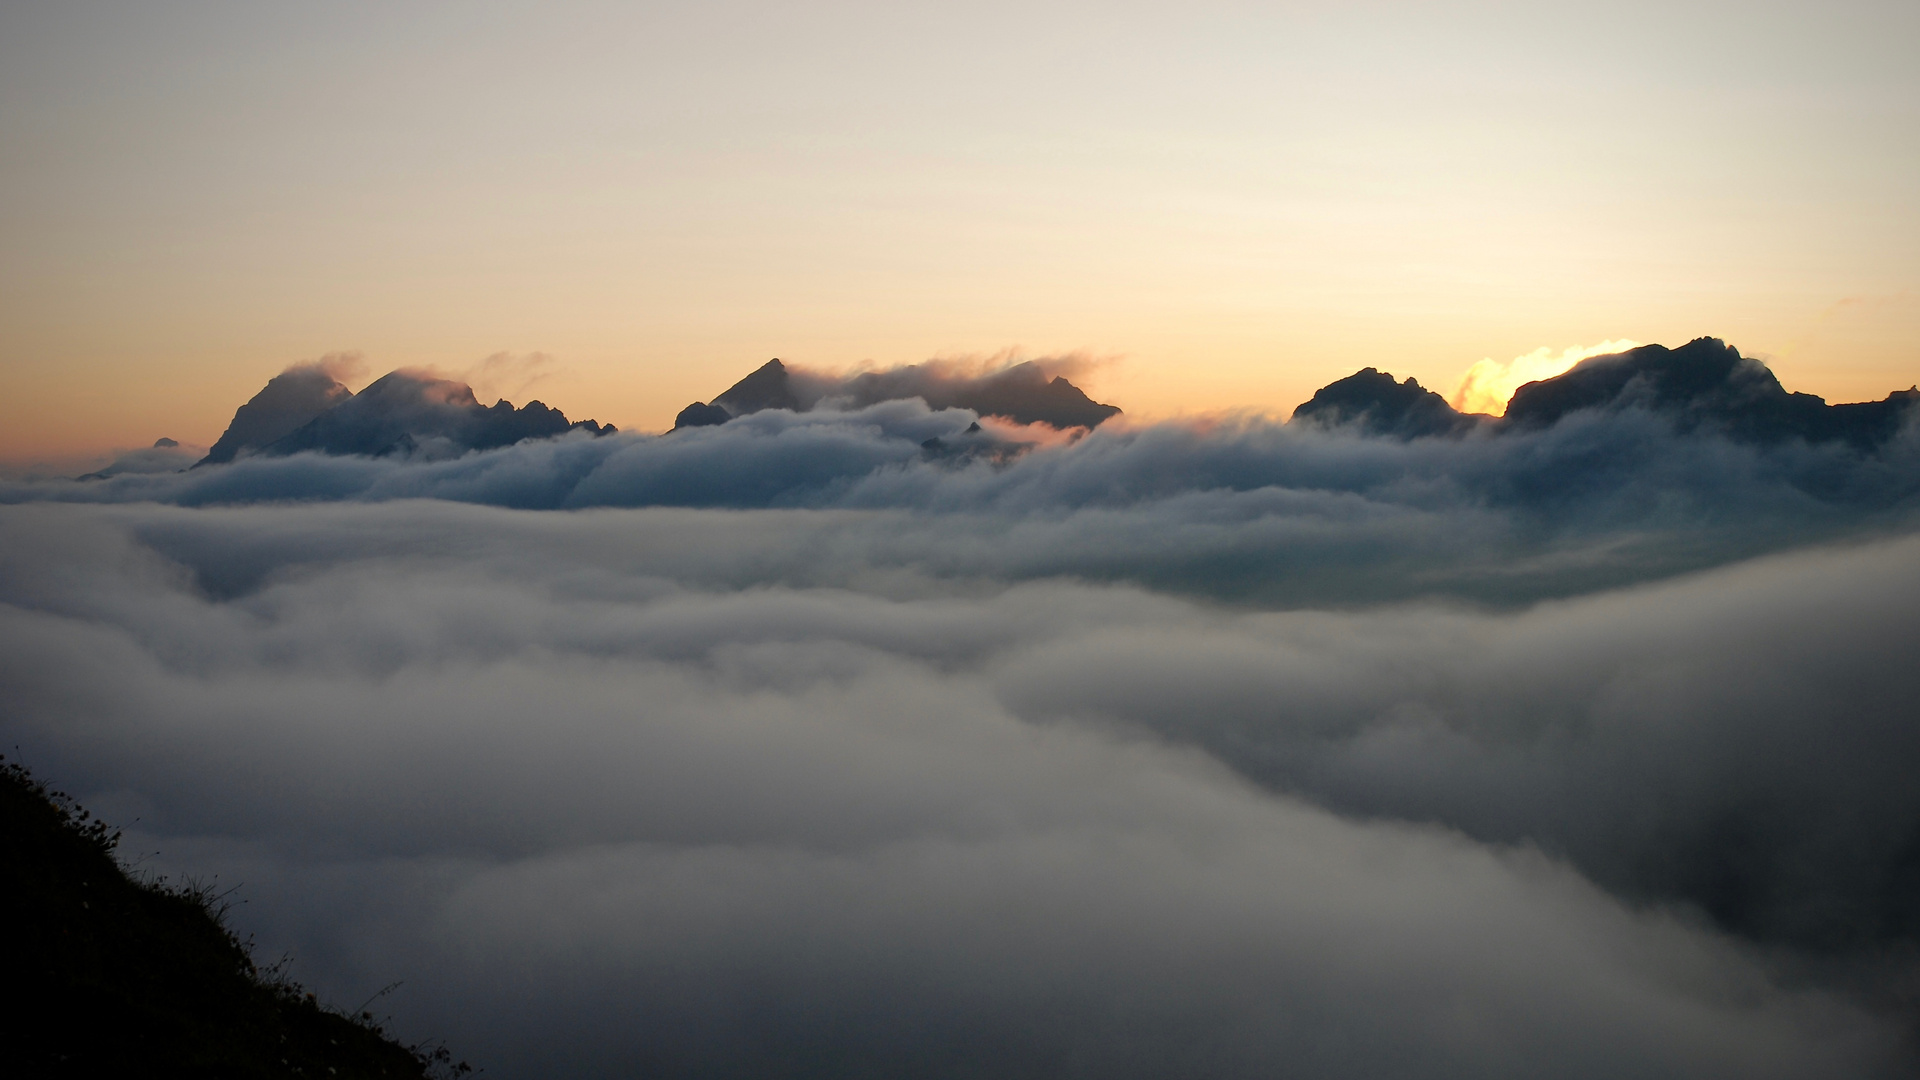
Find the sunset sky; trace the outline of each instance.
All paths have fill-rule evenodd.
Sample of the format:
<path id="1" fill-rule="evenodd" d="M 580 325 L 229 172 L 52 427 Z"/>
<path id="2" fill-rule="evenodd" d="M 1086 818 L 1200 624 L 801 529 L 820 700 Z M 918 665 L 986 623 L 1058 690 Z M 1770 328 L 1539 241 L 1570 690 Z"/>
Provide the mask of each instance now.
<path id="1" fill-rule="evenodd" d="M 286 1010 L 331 1010 L 494 1079 L 1361 1080 L 1900 1080 L 1920 1076 L 1920 664 L 1920 2 L 952 4 L 0 2 L 0 796 L 28 769 L 90 813 L 67 827 L 93 854 L 111 827 L 124 868 L 216 910 Z M 240 1059 L 183 1040 L 255 1035 L 62 921 L 145 935 L 68 869 L 0 866 L 55 900 L 4 925 L 33 951 L 34 1013 L 0 1017 L 0 1061 L 111 1076 Z M 136 1009 L 96 967 L 160 1003 Z M 260 1036 L 262 1069 L 297 1051 Z"/>
<path id="2" fill-rule="evenodd" d="M 365 356 L 365 378 L 406 365 L 471 376 L 484 396 L 537 397 L 578 416 L 654 431 L 772 356 L 816 367 L 903 364 L 938 357 L 1081 354 L 1099 362 L 1079 382 L 1138 418 L 1245 408 L 1284 413 L 1329 380 L 1374 365 L 1451 394 L 1471 365 L 1622 340 L 1670 344 L 1713 334 L 1770 363 L 1788 387 L 1850 402 L 1920 381 L 1920 7 L 1911 3 L 1663 4 L 1128 4 L 465 4 L 12 3 L 0 10 L 0 456 L 18 461 L 217 436 L 237 405 L 288 363 L 346 351 Z"/>

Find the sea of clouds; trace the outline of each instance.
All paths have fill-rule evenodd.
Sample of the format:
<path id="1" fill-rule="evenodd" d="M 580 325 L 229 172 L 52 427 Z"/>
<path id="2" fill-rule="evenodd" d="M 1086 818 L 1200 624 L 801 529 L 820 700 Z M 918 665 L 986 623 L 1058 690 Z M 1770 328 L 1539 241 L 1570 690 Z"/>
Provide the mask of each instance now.
<path id="1" fill-rule="evenodd" d="M 1581 413 L 1543 432 L 1402 441 L 1252 418 L 1100 429 L 1075 440 L 895 401 L 846 412 L 762 413 L 668 436 L 567 437 L 440 461 L 298 456 L 90 481 L 0 484 L 0 738 L 129 834 L 143 870 L 242 884 L 236 925 L 342 1009 L 402 982 L 374 1006 L 407 1038 L 441 1038 L 493 1076 L 1361 1077 L 1910 1075 L 1920 994 L 1920 664 L 1920 435 L 1912 427 L 1879 453 L 1682 434 L 1647 412 Z"/>

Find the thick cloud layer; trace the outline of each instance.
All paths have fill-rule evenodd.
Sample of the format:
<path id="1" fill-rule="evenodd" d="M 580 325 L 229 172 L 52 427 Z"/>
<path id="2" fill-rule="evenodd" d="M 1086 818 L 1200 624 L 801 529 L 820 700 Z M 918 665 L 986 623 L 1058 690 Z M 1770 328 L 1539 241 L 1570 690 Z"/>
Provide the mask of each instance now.
<path id="1" fill-rule="evenodd" d="M 155 865 L 246 882 L 242 925 L 345 1007 L 402 978 L 391 1007 L 405 1033 L 447 1038 L 495 1075 L 1370 1076 L 1873 1076 L 1908 1072 L 1917 807 L 1911 654 L 1920 631 L 1920 542 L 1904 537 L 1752 561 L 1702 576 L 1504 612 L 1424 605 L 1331 611 L 1234 609 L 1126 586 L 994 577 L 1019 529 L 989 539 L 926 512 L 649 509 L 544 515 L 434 501 L 209 509 L 35 505 L 0 509 L 0 671 L 7 742 L 111 818 L 134 820 Z"/>
<path id="2" fill-rule="evenodd" d="M 712 423 L 657 437 L 577 432 L 467 453 L 465 436 L 393 454 L 262 453 L 186 472 L 151 472 L 146 455 L 97 479 L 0 485 L 0 740 L 111 819 L 129 823 L 150 867 L 246 883 L 242 928 L 346 1008 L 397 979 L 396 1025 L 411 1037 L 443 1037 L 498 1076 L 1911 1076 L 1920 985 L 1920 725 L 1920 416 L 1900 394 L 1870 408 L 1798 400 L 1718 341 L 1594 360 L 1495 421 L 1460 421 L 1436 395 L 1376 372 L 1331 386 L 1296 424 L 1256 418 L 1069 430 L 997 419 L 934 394 L 751 376 Z M 491 413 L 463 397 L 426 418 Z M 389 386 L 408 409 L 428 383 Z"/>

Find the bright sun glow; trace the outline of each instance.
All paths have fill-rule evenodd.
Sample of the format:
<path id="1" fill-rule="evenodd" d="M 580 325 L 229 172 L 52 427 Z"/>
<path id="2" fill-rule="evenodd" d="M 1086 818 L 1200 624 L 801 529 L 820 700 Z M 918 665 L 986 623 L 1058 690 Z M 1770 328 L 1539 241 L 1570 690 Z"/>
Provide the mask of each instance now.
<path id="1" fill-rule="evenodd" d="M 1462 377 L 1449 401 L 1459 411 L 1502 415 L 1513 392 L 1526 383 L 1559 375 L 1587 357 L 1618 352 L 1636 347 L 1641 343 L 1628 339 L 1616 339 L 1588 346 L 1571 346 L 1556 353 L 1546 345 L 1509 361 L 1499 362 L 1486 358 L 1474 364 Z"/>

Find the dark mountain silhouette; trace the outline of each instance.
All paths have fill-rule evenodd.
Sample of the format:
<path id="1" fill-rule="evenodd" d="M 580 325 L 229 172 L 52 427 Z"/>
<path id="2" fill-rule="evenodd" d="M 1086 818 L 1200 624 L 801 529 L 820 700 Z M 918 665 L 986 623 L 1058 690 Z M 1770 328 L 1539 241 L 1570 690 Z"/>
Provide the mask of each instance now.
<path id="1" fill-rule="evenodd" d="M 687 406 L 677 414 L 673 429 L 718 425 L 723 424 L 732 419 L 733 415 L 720 405 L 696 402 Z"/>
<path id="2" fill-rule="evenodd" d="M 1328 426 L 1353 425 L 1370 434 L 1409 438 L 1461 434 L 1489 419 L 1479 414 L 1462 414 L 1451 407 L 1439 394 L 1424 388 L 1412 377 L 1397 383 L 1393 376 L 1369 367 L 1317 390 L 1312 399 L 1293 410 L 1293 421 L 1308 421 Z"/>
<path id="3" fill-rule="evenodd" d="M 855 408 L 883 401 L 919 397 L 934 409 L 960 408 L 1025 424 L 1044 423 L 1056 428 L 1093 427 L 1122 411 L 1117 407 L 1094 402 L 1062 375 L 1048 379 L 1041 365 L 1028 361 L 978 376 L 954 376 L 933 365 L 912 365 L 885 371 L 863 373 L 845 381 L 839 392 Z"/>
<path id="4" fill-rule="evenodd" d="M 776 357 L 714 398 L 711 404 L 723 408 L 732 416 L 744 415 L 767 409 L 782 409 L 800 411 L 803 407 L 792 386 L 793 381 L 787 367 Z"/>
<path id="5" fill-rule="evenodd" d="M 482 406 L 465 383 L 400 370 L 384 376 L 355 395 L 336 382 L 337 394 L 305 377 L 276 392 L 274 384 L 302 371 L 295 369 L 277 377 L 236 415 L 235 423 L 215 446 L 230 448 L 223 459 L 211 452 L 201 465 L 229 459 L 242 450 L 265 456 L 282 456 L 308 450 L 335 455 L 381 456 L 419 453 L 442 457 L 510 445 L 525 439 L 551 437 L 579 428 L 595 435 L 611 434 L 616 428 L 589 420 L 572 422 L 561 412 L 535 400 L 517 409 L 503 399 L 490 407 Z M 334 403 L 264 443 L 253 440 L 322 398 Z M 273 392 L 272 409 L 247 412 Z M 245 432 L 234 435 L 246 417 Z"/>
<path id="6" fill-rule="evenodd" d="M 305 364 L 292 367 L 270 379 L 264 388 L 237 410 L 228 428 L 198 465 L 229 462 L 242 453 L 258 451 L 295 431 L 353 396 L 350 390 L 317 364 Z"/>
<path id="7" fill-rule="evenodd" d="M 780 359 L 774 358 L 739 381 L 708 403 L 695 402 L 687 406 L 676 417 L 674 429 L 722 424 L 733 418 L 771 408 L 803 411 L 804 407 L 793 391 L 791 375 Z"/>
<path id="8" fill-rule="evenodd" d="M 0 764 L 0 909 L 9 930 L 7 969 L 13 990 L 0 1014 L 0 1071 L 13 1076 L 425 1077 L 436 1072 L 465 1073 L 443 1049 L 429 1053 L 400 1046 L 372 1024 L 371 1013 L 352 1018 L 323 1008 L 296 984 L 258 972 L 242 943 L 221 922 L 218 897 L 212 890 L 131 880 L 113 857 L 118 834 L 36 780 L 18 764 Z"/>
<path id="9" fill-rule="evenodd" d="M 1882 444 L 1897 432 L 1908 407 L 1920 398 L 1920 390 L 1897 391 L 1878 402 L 1830 405 L 1816 395 L 1786 391 L 1768 368 L 1716 338 L 1701 337 L 1675 350 L 1652 344 L 1621 353 L 1587 358 L 1561 376 L 1524 385 L 1514 392 L 1502 425 L 1520 429 L 1544 427 L 1577 410 L 1639 407 L 1673 416 L 1686 428 L 1708 427 L 1748 441 L 1775 442 L 1798 438 L 1811 442 L 1845 441 L 1865 450 Z"/>
<path id="10" fill-rule="evenodd" d="M 1718 339 L 1702 337 L 1674 350 L 1656 344 L 1584 360 L 1563 374 L 1519 387 L 1500 420 L 1460 412 L 1410 378 L 1401 383 L 1371 367 L 1326 386 L 1295 411 L 1294 419 L 1331 425 L 1352 424 L 1369 433 L 1405 438 L 1462 434 L 1483 426 L 1497 433 L 1541 429 L 1582 410 L 1645 409 L 1671 418 L 1682 430 L 1709 429 L 1746 442 L 1773 443 L 1799 439 L 1809 442 L 1844 442 L 1863 450 L 1873 450 L 1894 437 L 1920 398 L 1920 389 L 1894 392 L 1881 401 L 1829 406 L 1820 396 L 1786 391 L 1769 369 Z"/>
<path id="11" fill-rule="evenodd" d="M 1044 423 L 1059 429 L 1094 427 L 1122 411 L 1117 407 L 1096 402 L 1061 375 L 1049 379 L 1040 364 L 1025 362 L 981 375 L 963 375 L 938 365 L 913 365 L 843 378 L 792 372 L 778 358 L 762 366 L 708 403 L 695 403 L 680 411 L 674 428 L 707 426 L 766 409 L 809 410 L 824 404 L 855 409 L 885 401 L 921 398 L 933 409 L 960 408 L 1025 424 Z"/>

